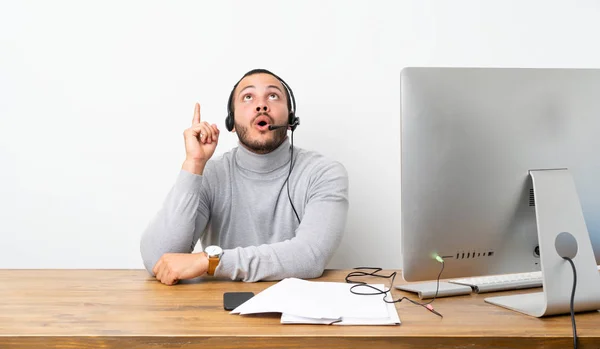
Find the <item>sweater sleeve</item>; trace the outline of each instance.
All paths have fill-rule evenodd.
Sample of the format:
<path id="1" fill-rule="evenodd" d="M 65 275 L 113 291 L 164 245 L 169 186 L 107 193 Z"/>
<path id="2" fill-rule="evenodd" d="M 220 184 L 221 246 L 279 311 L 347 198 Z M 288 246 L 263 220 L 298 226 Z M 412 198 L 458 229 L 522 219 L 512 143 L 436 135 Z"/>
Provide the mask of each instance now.
<path id="1" fill-rule="evenodd" d="M 315 278 L 321 276 L 325 268 L 341 241 L 345 228 L 349 204 L 348 195 L 348 176 L 345 168 L 339 162 L 331 162 L 324 170 L 309 189 L 308 198 L 301 222 L 297 229 L 293 238 L 285 241 L 257 246 L 241 247 L 225 250 L 220 262 L 215 272 L 215 276 L 223 277 L 250 282 L 265 280 L 279 280 L 290 277 L 303 278 Z"/>
<path id="2" fill-rule="evenodd" d="M 184 170 L 180 170 L 176 182 L 168 194 L 161 208 L 142 234 L 140 245 L 140 250 L 144 265 L 151 275 L 154 266 L 164 253 L 191 253 L 202 232 L 207 225 L 209 214 L 208 196 L 203 185 L 204 176 L 193 174 Z"/>

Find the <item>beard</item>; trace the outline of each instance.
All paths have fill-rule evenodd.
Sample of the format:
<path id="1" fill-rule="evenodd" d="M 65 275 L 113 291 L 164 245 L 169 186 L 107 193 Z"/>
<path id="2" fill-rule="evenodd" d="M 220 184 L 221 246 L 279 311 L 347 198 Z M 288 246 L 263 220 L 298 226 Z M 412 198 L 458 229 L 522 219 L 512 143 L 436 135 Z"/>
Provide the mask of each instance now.
<path id="1" fill-rule="evenodd" d="M 235 123 L 235 128 L 239 141 L 247 148 L 253 152 L 259 154 L 266 154 L 271 152 L 278 148 L 283 142 L 287 136 L 287 128 L 281 128 L 266 132 L 272 132 L 274 136 L 266 140 L 258 139 L 254 140 L 250 139 L 249 132 L 249 128 Z"/>

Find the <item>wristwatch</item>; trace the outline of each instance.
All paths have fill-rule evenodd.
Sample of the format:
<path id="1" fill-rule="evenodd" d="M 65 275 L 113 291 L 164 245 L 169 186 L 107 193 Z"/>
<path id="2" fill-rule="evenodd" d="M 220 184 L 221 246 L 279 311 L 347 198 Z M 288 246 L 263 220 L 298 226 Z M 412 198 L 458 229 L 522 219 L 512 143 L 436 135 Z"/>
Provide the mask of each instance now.
<path id="1" fill-rule="evenodd" d="M 223 251 L 221 247 L 215 245 L 211 245 L 211 246 L 206 247 L 204 251 L 207 255 L 209 262 L 207 274 L 212 276 L 214 273 L 219 263 L 220 259 L 223 254 Z"/>

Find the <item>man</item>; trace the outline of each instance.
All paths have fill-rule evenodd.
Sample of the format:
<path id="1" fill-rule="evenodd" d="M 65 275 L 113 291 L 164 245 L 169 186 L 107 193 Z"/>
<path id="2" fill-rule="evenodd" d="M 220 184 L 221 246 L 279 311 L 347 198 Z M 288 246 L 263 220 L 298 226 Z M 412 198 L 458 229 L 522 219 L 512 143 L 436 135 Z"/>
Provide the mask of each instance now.
<path id="1" fill-rule="evenodd" d="M 179 280 L 197 277 L 205 274 L 245 281 L 278 280 L 289 277 L 306 278 L 319 277 L 339 244 L 345 228 L 348 208 L 348 177 L 344 166 L 315 152 L 293 147 L 293 133 L 300 120 L 295 115 L 295 102 L 292 91 L 286 83 L 274 74 L 264 69 L 257 69 L 246 73 L 234 87 L 230 95 L 226 125 L 229 130 L 237 133 L 240 145 L 217 159 L 211 159 L 219 140 L 220 132 L 217 126 L 201 120 L 200 105 L 196 104 L 191 127 L 184 131 L 186 157 L 176 181 L 160 210 L 145 231 L 141 240 L 141 253 L 146 269 L 164 284 L 173 285 Z M 202 253 L 191 253 L 198 240 L 207 248 Z M 289 129 L 292 133 L 292 146 L 287 135 Z"/>

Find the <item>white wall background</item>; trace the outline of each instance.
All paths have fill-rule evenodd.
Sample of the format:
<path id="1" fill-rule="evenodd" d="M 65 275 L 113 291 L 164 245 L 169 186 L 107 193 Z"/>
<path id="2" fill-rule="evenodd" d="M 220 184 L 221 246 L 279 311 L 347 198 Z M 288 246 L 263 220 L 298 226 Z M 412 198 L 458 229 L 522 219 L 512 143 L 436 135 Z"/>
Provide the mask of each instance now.
<path id="1" fill-rule="evenodd" d="M 139 250 L 139 237 L 169 190 L 184 158 L 182 132 L 191 121 L 195 101 L 201 102 L 203 120 L 217 123 L 223 131 L 227 96 L 232 86 L 245 71 L 262 66 L 282 76 L 295 91 L 302 123 L 295 134 L 295 144 L 324 153 L 343 162 L 350 173 L 351 203 L 346 235 L 329 268 L 347 268 L 364 265 L 400 268 L 400 197 L 399 73 L 406 66 L 599 67 L 600 1 L 535 1 L 513 0 L 396 1 L 282 1 L 268 0 L 238 1 L 0 1 L 0 268 L 143 268 Z M 237 136 L 224 132 L 216 152 L 221 154 L 237 144 Z"/>

